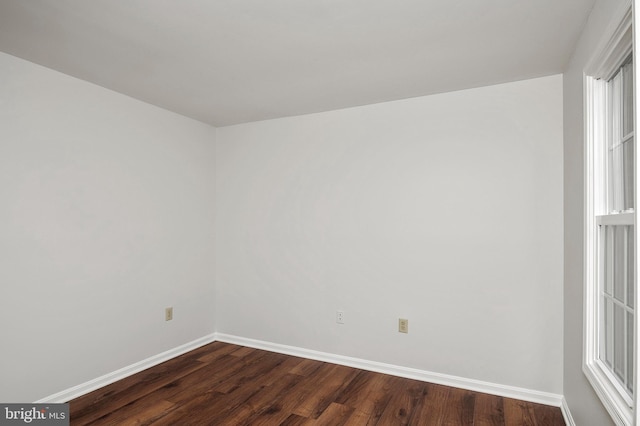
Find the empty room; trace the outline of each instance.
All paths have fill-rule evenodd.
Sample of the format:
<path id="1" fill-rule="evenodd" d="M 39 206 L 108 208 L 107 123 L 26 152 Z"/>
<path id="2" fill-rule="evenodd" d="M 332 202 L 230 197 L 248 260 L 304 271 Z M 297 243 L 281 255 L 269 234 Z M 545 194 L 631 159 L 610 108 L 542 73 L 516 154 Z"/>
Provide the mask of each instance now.
<path id="1" fill-rule="evenodd" d="M 404 0 L 178 0 L 0 0 L 0 283 L 1 287 L 0 424 L 147 425 L 640 425 L 635 386 L 638 381 L 637 262 L 635 201 L 638 197 L 635 141 L 635 6 L 633 0 Z"/>

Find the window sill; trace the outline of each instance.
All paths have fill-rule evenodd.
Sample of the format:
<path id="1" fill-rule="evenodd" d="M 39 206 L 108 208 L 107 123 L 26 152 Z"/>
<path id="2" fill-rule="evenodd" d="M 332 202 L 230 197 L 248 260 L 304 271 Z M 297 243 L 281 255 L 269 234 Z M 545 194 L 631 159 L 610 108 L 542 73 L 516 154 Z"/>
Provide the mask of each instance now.
<path id="1" fill-rule="evenodd" d="M 615 423 L 620 426 L 629 426 L 633 425 L 633 409 L 622 395 L 615 384 L 610 380 L 608 376 L 597 363 L 592 361 L 583 365 L 583 371 L 585 375 L 603 404 Z"/>

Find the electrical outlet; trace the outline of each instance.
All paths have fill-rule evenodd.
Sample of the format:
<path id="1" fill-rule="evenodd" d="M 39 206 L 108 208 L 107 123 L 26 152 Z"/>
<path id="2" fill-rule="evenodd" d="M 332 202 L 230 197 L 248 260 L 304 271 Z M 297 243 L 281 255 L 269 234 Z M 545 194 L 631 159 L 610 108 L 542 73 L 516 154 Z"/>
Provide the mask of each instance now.
<path id="1" fill-rule="evenodd" d="M 165 321 L 171 321 L 173 318 L 173 308 L 171 307 L 167 307 L 165 310 Z"/>
<path id="2" fill-rule="evenodd" d="M 400 318 L 398 324 L 398 331 L 401 333 L 408 333 L 408 319 L 404 319 Z"/>
<path id="3" fill-rule="evenodd" d="M 336 314 L 336 322 L 339 324 L 344 324 L 344 312 L 342 311 L 337 311 Z"/>

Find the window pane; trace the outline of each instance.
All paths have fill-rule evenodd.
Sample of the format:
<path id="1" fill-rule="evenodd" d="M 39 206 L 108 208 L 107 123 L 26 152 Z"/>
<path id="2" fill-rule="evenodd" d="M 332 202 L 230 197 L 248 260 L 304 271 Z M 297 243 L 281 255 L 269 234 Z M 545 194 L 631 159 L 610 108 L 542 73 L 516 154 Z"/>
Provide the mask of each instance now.
<path id="1" fill-rule="evenodd" d="M 614 346 L 613 350 L 614 354 L 614 371 L 619 378 L 624 382 L 625 378 L 624 370 L 625 366 L 626 341 L 625 324 L 625 312 L 623 308 L 616 304 L 614 304 L 614 340 L 613 344 Z"/>
<path id="2" fill-rule="evenodd" d="M 613 317 L 613 303 L 610 299 L 606 298 L 604 302 L 604 322 L 603 326 L 605 346 L 604 353 L 604 361 L 609 367 L 613 367 L 613 328 L 614 324 Z"/>
<path id="3" fill-rule="evenodd" d="M 622 68 L 623 79 L 622 88 L 623 91 L 622 100 L 623 115 L 622 113 L 623 125 L 623 136 L 629 134 L 633 129 L 633 116 L 634 112 L 633 107 L 633 65 L 631 61 Z"/>
<path id="4" fill-rule="evenodd" d="M 634 308 L 635 288 L 634 261 L 635 256 L 634 247 L 634 226 L 628 226 L 627 251 L 627 272 L 628 276 L 627 299 L 627 304 L 630 308 Z"/>
<path id="5" fill-rule="evenodd" d="M 610 81 L 609 88 L 609 116 L 608 123 L 610 139 L 608 145 L 610 149 L 619 144 L 622 138 L 622 131 L 621 127 L 622 123 L 621 115 L 622 103 L 622 72 L 618 72 Z"/>
<path id="6" fill-rule="evenodd" d="M 625 240 L 624 235 L 626 226 L 612 226 L 614 229 L 613 255 L 614 279 L 614 297 L 618 300 L 624 303 L 625 293 L 625 287 L 624 287 L 626 276 L 626 271 Z"/>
<path id="7" fill-rule="evenodd" d="M 601 234 L 603 239 L 602 244 L 602 276 L 604 293 L 611 296 L 613 292 L 613 253 L 613 230 L 611 226 L 601 226 L 602 230 Z"/>
<path id="8" fill-rule="evenodd" d="M 623 170 L 624 158 L 623 159 L 624 150 L 623 145 L 618 143 L 611 147 L 609 151 L 609 185 L 610 211 L 620 211 L 624 210 Z"/>
<path id="9" fill-rule="evenodd" d="M 634 345 L 634 315 L 630 313 L 627 313 L 627 373 L 626 377 L 627 389 L 633 393 L 633 369 L 634 359 L 633 355 Z"/>
<path id="10" fill-rule="evenodd" d="M 632 137 L 623 143 L 623 168 L 622 172 L 623 176 L 623 180 L 622 184 L 624 188 L 624 209 L 626 210 L 634 208 L 634 138 Z"/>

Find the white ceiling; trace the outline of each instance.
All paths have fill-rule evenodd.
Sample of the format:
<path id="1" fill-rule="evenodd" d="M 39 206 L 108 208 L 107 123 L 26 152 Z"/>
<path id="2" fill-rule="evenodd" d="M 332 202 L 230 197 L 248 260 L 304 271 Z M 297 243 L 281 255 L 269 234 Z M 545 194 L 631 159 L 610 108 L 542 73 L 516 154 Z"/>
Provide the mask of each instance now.
<path id="1" fill-rule="evenodd" d="M 193 118 L 219 126 L 380 102 L 562 73 L 595 0 L 0 0 L 0 50 Z"/>

